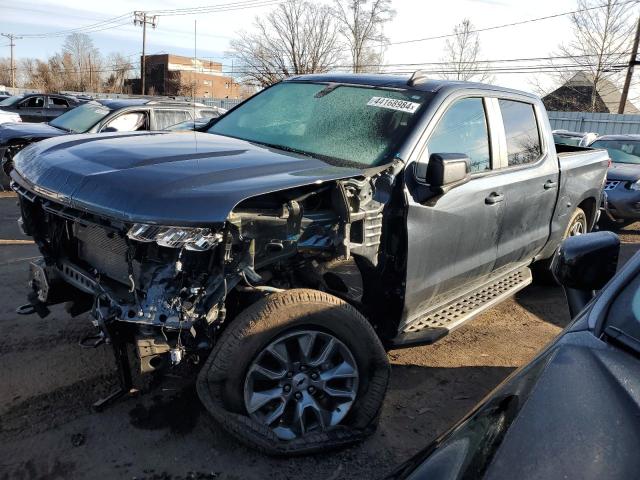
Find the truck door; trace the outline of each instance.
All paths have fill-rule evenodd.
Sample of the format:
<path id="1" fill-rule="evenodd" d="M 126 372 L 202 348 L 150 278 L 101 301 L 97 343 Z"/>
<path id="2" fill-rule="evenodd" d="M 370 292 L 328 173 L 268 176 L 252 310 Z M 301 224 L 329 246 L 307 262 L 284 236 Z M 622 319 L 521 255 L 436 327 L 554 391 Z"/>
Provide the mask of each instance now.
<path id="1" fill-rule="evenodd" d="M 487 110 L 487 101 L 480 97 L 464 97 L 451 100 L 435 115 L 426 132 L 427 142 L 417 162 L 425 164 L 432 153 L 464 153 L 470 158 L 471 177 L 469 181 L 435 197 L 421 200 L 420 189 L 429 188 L 407 181 L 408 210 L 407 215 L 408 244 L 405 306 L 403 316 L 406 321 L 418 315 L 427 308 L 453 295 L 454 290 L 482 280 L 493 271 L 497 255 L 498 236 L 503 212 L 502 180 L 495 173 L 494 164 L 497 168 L 496 145 L 490 132 Z"/>
<path id="2" fill-rule="evenodd" d="M 516 97 L 492 99 L 497 103 L 504 128 L 503 146 L 507 154 L 502 156 L 503 163 L 500 175 L 504 181 L 503 189 L 505 196 L 503 222 L 498 241 L 498 251 L 496 267 L 508 269 L 529 261 L 543 248 L 550 234 L 550 226 L 558 196 L 559 169 L 555 150 L 548 145 L 546 138 L 542 133 L 549 125 L 543 119 L 547 116 L 532 103 Z"/>

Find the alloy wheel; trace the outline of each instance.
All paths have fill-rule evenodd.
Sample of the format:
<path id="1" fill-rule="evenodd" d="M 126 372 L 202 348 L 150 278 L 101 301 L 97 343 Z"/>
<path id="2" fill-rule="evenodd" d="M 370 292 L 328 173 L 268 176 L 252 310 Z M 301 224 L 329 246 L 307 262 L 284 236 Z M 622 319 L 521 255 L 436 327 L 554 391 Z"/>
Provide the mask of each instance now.
<path id="1" fill-rule="evenodd" d="M 311 432 L 324 431 L 339 424 L 345 417 L 356 400 L 359 376 L 356 361 L 347 346 L 331 334 L 313 330 L 300 330 L 285 334 L 277 338 L 264 348 L 249 367 L 244 384 L 244 401 L 247 412 L 255 420 L 271 428 L 280 439 L 290 440 Z"/>

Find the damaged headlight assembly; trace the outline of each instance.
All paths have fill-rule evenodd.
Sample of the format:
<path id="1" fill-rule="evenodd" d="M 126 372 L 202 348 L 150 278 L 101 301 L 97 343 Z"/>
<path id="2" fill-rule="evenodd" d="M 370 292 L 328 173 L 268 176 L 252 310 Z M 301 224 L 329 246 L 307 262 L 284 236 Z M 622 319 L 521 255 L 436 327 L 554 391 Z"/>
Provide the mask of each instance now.
<path id="1" fill-rule="evenodd" d="M 214 232 L 210 228 L 190 227 L 179 227 L 163 226 L 135 223 L 129 230 L 127 234 L 128 238 L 141 242 L 155 242 L 160 246 L 172 248 L 182 248 L 193 251 L 205 251 L 210 249 L 222 241 L 222 234 Z"/>

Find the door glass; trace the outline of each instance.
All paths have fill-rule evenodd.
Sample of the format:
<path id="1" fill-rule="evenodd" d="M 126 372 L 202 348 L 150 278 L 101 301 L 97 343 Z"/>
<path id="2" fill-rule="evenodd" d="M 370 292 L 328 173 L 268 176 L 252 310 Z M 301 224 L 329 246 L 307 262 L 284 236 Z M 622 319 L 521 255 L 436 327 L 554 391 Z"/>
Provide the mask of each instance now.
<path id="1" fill-rule="evenodd" d="M 533 105 L 527 103 L 509 100 L 500 99 L 499 102 L 504 124 L 507 142 L 508 164 L 510 166 L 520 165 L 535 162 L 540 158 L 542 152 L 538 128 Z"/>
<path id="2" fill-rule="evenodd" d="M 179 110 L 155 110 L 156 126 L 156 130 L 163 130 L 170 126 L 186 121 L 191 119 L 191 115 L 187 111 Z"/>
<path id="3" fill-rule="evenodd" d="M 125 131 L 123 132 L 135 131 L 144 129 L 146 115 L 142 112 L 130 112 L 119 116 L 108 123 L 105 127 L 106 128 L 114 129 L 116 131 Z"/>
<path id="4" fill-rule="evenodd" d="M 68 108 L 68 103 L 66 100 L 59 98 L 53 97 L 49 97 L 49 107 L 52 108 Z"/>
<path id="5" fill-rule="evenodd" d="M 19 106 L 22 108 L 43 108 L 44 104 L 44 97 L 38 96 L 34 96 L 36 97 L 31 97 L 22 102 Z"/>
<path id="6" fill-rule="evenodd" d="M 428 153 L 456 153 L 468 155 L 470 161 L 470 172 L 481 172 L 491 169 L 489 138 L 485 112 L 482 98 L 467 98 L 455 102 L 446 112 L 440 120 L 429 140 L 427 145 Z"/>

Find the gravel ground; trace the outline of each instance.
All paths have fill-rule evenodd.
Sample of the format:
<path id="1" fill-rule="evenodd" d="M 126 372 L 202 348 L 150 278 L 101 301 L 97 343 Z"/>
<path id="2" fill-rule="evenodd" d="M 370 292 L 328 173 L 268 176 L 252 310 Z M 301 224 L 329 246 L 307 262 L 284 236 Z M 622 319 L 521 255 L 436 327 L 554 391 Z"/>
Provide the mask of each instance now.
<path id="1" fill-rule="evenodd" d="M 109 349 L 82 350 L 76 343 L 90 325 L 85 318 L 69 319 L 62 309 L 54 308 L 52 315 L 43 320 L 35 316 L 17 317 L 13 309 L 24 302 L 28 260 L 38 254 L 33 245 L 5 240 L 24 240 L 14 225 L 16 214 L 15 199 L 0 197 L 0 386 L 0 480 L 17 479 L 127 478 L 150 479 L 213 478 L 227 479 L 304 478 L 309 479 L 380 478 L 449 428 L 507 376 L 530 359 L 562 330 L 569 320 L 563 294 L 558 288 L 532 286 L 474 320 L 433 346 L 391 352 L 392 378 L 378 431 L 365 443 L 342 451 L 302 458 L 276 459 L 259 455 L 237 443 L 211 422 L 197 400 L 190 372 L 147 383 L 139 396 L 121 401 L 101 414 L 91 412 L 91 403 L 110 391 L 116 381 Z M 640 237 L 640 223 L 623 231 L 623 260 L 630 257 Z"/>

